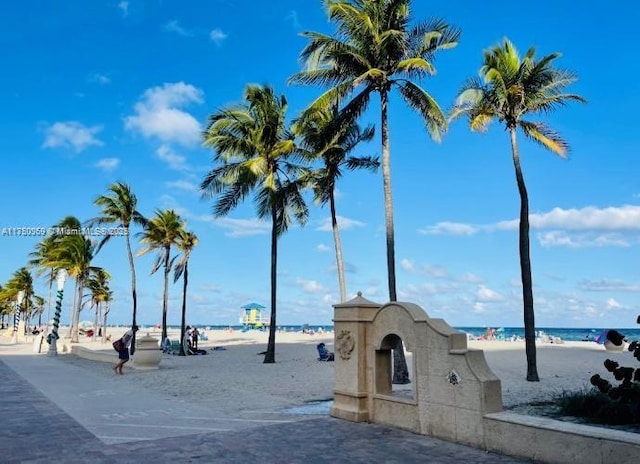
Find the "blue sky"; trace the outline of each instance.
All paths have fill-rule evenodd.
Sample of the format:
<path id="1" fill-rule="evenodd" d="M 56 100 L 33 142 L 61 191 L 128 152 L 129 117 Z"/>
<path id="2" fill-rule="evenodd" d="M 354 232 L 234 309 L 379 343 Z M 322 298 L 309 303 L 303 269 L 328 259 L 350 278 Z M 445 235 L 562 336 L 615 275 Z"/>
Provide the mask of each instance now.
<path id="1" fill-rule="evenodd" d="M 236 325 L 241 305 L 254 301 L 269 305 L 270 225 L 257 220 L 250 201 L 222 219 L 213 219 L 210 203 L 201 199 L 197 188 L 212 163 L 212 152 L 201 147 L 199 134 L 208 115 L 223 105 L 239 101 L 246 83 L 270 84 L 287 96 L 291 119 L 319 94 L 320 89 L 285 85 L 288 77 L 302 67 L 297 58 L 306 40 L 298 35 L 305 30 L 333 32 L 319 0 L 259 2 L 249 0 L 23 1 L 0 5 L 0 45 L 3 51 L 0 96 L 3 103 L 1 227 L 47 227 L 72 214 L 84 221 L 97 215 L 93 200 L 115 181 L 129 182 L 138 197 L 140 211 L 150 217 L 157 208 L 175 208 L 201 240 L 190 261 L 189 323 Z M 570 160 L 564 160 L 519 137 L 522 163 L 530 197 L 531 253 L 537 326 L 570 327 L 632 327 L 640 308 L 640 163 L 633 100 L 640 93 L 637 54 L 639 16 L 634 2 L 624 1 L 609 5 L 543 0 L 534 4 L 501 1 L 414 2 L 414 18 L 442 17 L 463 30 L 459 46 L 438 56 L 435 76 L 421 83 L 447 109 L 464 80 L 478 72 L 483 50 L 508 36 L 522 52 L 534 45 L 540 56 L 557 51 L 564 54 L 556 63 L 580 76 L 571 90 L 587 98 L 588 105 L 571 105 L 545 119 L 571 143 Z M 440 145 L 430 141 L 417 118 L 394 96 L 389 107 L 399 300 L 419 303 L 430 316 L 445 318 L 452 326 L 523 326 L 517 231 L 519 202 L 507 133 L 497 123 L 485 134 L 471 133 L 462 120 L 453 124 Z M 312 206 L 308 225 L 291 229 L 279 244 L 279 324 L 328 324 L 339 296 L 328 210 Z M 382 303 L 387 300 L 382 174 L 348 173 L 340 183 L 337 207 L 341 219 L 348 292 Z M 109 320 L 120 323 L 130 321 L 130 278 L 123 239 L 113 238 L 93 262 L 112 272 L 115 297 Z M 153 256 L 137 258 L 140 322 L 153 325 L 161 320 L 162 274 L 149 275 Z M 25 263 L 40 237 L 31 238 L 0 236 L 0 283 Z M 181 284 L 170 287 L 169 324 L 180 323 Z M 361 154 L 380 155 L 379 137 L 359 150 Z M 378 122 L 378 104 L 374 100 L 364 122 Z M 38 292 L 46 296 L 45 284 L 38 281 Z"/>

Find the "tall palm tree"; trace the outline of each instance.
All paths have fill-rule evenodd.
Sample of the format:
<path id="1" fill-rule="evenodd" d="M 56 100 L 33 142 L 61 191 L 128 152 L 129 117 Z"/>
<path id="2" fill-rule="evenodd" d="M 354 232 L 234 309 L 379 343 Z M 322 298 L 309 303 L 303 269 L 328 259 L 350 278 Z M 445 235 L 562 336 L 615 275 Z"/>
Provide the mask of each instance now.
<path id="1" fill-rule="evenodd" d="M 184 345 L 183 341 L 185 336 L 186 326 L 186 305 L 187 297 L 188 275 L 188 263 L 191 252 L 198 243 L 198 238 L 195 233 L 187 231 L 183 231 L 180 235 L 176 244 L 177 248 L 182 252 L 182 257 L 175 266 L 174 277 L 174 284 L 182 275 L 183 279 L 183 289 L 182 312 L 181 320 L 180 345 L 180 355 L 185 357 Z"/>
<path id="2" fill-rule="evenodd" d="M 225 216 L 253 191 L 258 217 L 271 219 L 271 308 L 268 343 L 264 363 L 275 363 L 275 347 L 277 276 L 277 243 L 280 236 L 285 233 L 292 221 L 292 216 L 303 225 L 308 218 L 308 210 L 301 193 L 304 168 L 296 163 L 302 156 L 296 148 L 293 133 L 287 128 L 286 121 L 287 102 L 284 96 L 277 97 L 271 87 L 248 85 L 245 90 L 243 104 L 218 110 L 210 116 L 204 135 L 204 145 L 215 150 L 214 161 L 218 166 L 208 173 L 200 186 L 205 198 L 215 199 L 213 211 L 216 217 Z"/>
<path id="3" fill-rule="evenodd" d="M 433 140 L 438 140 L 448 125 L 445 116 L 432 96 L 410 79 L 427 77 L 436 73 L 432 63 L 438 51 L 456 46 L 460 32 L 440 19 L 423 22 L 410 26 L 411 14 L 411 0 L 324 0 L 329 18 L 337 27 L 336 37 L 314 32 L 303 33 L 309 40 L 300 57 L 307 62 L 307 69 L 291 77 L 289 82 L 305 84 L 318 84 L 332 87 L 315 101 L 312 106 L 327 107 L 353 93 L 358 92 L 341 111 L 342 117 L 349 119 L 357 117 L 366 109 L 372 93 L 378 93 L 381 107 L 382 171 L 385 211 L 389 301 L 396 301 L 395 248 L 392 196 L 388 117 L 388 103 L 390 90 L 395 86 L 406 104 L 420 114 Z"/>
<path id="4" fill-rule="evenodd" d="M 90 293 L 91 306 L 95 307 L 94 320 L 94 327 L 92 341 L 95 341 L 100 323 L 100 317 L 103 309 L 102 304 L 110 298 L 109 282 L 111 275 L 105 270 L 101 268 L 92 270 L 87 280 L 86 287 Z M 103 332 L 107 328 L 102 325 Z"/>
<path id="5" fill-rule="evenodd" d="M 33 300 L 33 306 L 35 311 L 34 315 L 37 314 L 38 316 L 38 326 L 39 328 L 42 324 L 42 315 L 44 311 L 45 305 L 45 300 L 42 296 L 34 295 Z"/>
<path id="6" fill-rule="evenodd" d="M 137 309 L 136 276 L 133 254 L 131 249 L 130 236 L 129 232 L 132 224 L 143 226 L 147 223 L 147 219 L 137 210 L 137 198 L 127 183 L 120 182 L 109 185 L 108 194 L 99 196 L 93 203 L 101 208 L 100 216 L 89 221 L 90 224 L 107 224 L 123 228 L 128 232 L 124 235 L 131 274 L 131 286 L 133 307 L 132 316 L 132 327 L 137 325 Z M 99 245 L 98 250 L 113 236 L 111 235 L 106 235 Z M 135 353 L 135 331 L 134 336 L 131 346 L 131 353 Z"/>
<path id="7" fill-rule="evenodd" d="M 450 116 L 451 120 L 464 115 L 468 117 L 471 131 L 486 131 L 490 123 L 495 119 L 504 124 L 509 134 L 517 185 L 520 196 L 519 252 L 523 295 L 523 304 L 528 381 L 539 381 L 536 362 L 534 309 L 529 242 L 529 214 L 528 195 L 521 166 L 516 136 L 518 127 L 525 136 L 565 159 L 569 148 L 567 142 L 554 130 L 543 123 L 522 119 L 530 115 L 546 114 L 572 101 L 587 102 L 581 96 L 564 93 L 565 88 L 576 80 L 575 75 L 567 71 L 555 69 L 553 63 L 561 54 L 555 53 L 543 57 L 539 60 L 535 60 L 535 48 L 530 48 L 522 59 L 510 40 L 506 39 L 500 44 L 485 51 L 483 63 L 479 73 L 480 77 L 468 80 L 461 90 Z"/>
<path id="8" fill-rule="evenodd" d="M 336 257 L 336 261 L 341 302 L 346 302 L 346 287 L 343 258 L 335 204 L 335 192 L 337 181 L 342 176 L 343 170 L 368 169 L 374 171 L 380 166 L 376 157 L 357 157 L 348 155 L 359 143 L 369 141 L 374 137 L 375 133 L 373 126 L 369 126 L 363 131 L 355 121 L 344 125 L 337 116 L 337 104 L 332 110 L 324 108 L 316 109 L 312 108 L 305 112 L 295 124 L 294 129 L 301 139 L 302 148 L 323 161 L 323 166 L 311 173 L 311 179 L 316 201 L 323 205 L 329 204 Z"/>
<path id="9" fill-rule="evenodd" d="M 138 257 L 152 251 L 158 251 L 157 258 L 152 268 L 151 274 L 154 274 L 160 267 L 164 267 L 164 286 L 162 312 L 162 340 L 164 341 L 167 337 L 167 321 L 168 299 L 169 275 L 174 258 L 171 258 L 171 247 L 176 244 L 185 227 L 183 219 L 173 210 L 156 210 L 155 214 L 146 224 L 141 234 L 141 243 L 147 246 L 138 252 Z"/>

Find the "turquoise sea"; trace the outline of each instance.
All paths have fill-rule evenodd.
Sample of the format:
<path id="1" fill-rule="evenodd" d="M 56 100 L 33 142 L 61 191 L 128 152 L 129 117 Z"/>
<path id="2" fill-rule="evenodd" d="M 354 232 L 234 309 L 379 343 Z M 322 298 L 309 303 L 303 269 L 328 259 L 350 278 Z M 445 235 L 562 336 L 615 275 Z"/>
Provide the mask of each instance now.
<path id="1" fill-rule="evenodd" d="M 628 341 L 635 340 L 640 340 L 640 328 L 622 328 L 612 327 L 604 328 L 600 327 L 590 328 L 570 328 L 548 327 L 535 327 L 538 333 L 542 332 L 551 337 L 558 337 L 563 340 L 568 341 L 573 341 L 594 340 L 607 329 L 614 329 L 624 335 Z M 317 332 L 320 328 L 324 331 L 333 331 L 333 325 L 320 325 L 307 324 L 303 325 L 279 325 L 277 330 L 291 332 L 302 331 L 303 328 Z M 517 337 L 524 338 L 524 327 L 493 327 L 496 331 L 496 335 L 498 339 L 511 339 L 514 334 Z M 485 335 L 487 331 L 487 327 L 455 327 L 455 329 L 466 333 L 475 338 Z M 241 330 L 244 328 L 240 325 L 215 325 L 197 324 L 198 327 L 214 329 L 226 329 L 230 327 L 236 330 Z M 169 326 L 178 330 L 180 326 Z"/>

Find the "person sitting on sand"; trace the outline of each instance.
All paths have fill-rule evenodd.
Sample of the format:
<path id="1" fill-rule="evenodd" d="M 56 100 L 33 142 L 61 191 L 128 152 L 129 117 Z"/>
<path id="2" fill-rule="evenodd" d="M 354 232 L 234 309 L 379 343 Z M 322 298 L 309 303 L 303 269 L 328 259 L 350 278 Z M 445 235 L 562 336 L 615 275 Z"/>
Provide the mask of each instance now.
<path id="1" fill-rule="evenodd" d="M 129 361 L 129 347 L 131 344 L 134 334 L 134 333 L 138 331 L 138 326 L 134 325 L 131 329 L 126 332 L 121 338 L 123 344 L 123 348 L 118 352 L 118 356 L 119 360 L 113 368 L 114 372 L 121 375 L 123 374 L 123 367 L 125 363 Z"/>

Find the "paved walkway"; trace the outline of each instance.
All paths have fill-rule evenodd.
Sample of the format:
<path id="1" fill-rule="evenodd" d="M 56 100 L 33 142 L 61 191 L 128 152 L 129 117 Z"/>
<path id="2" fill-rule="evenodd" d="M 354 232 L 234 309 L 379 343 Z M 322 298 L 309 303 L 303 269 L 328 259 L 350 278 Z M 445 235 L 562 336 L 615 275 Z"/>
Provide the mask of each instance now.
<path id="1" fill-rule="evenodd" d="M 274 411 L 270 413 L 240 414 L 236 417 L 216 415 L 214 411 L 187 405 L 178 398 L 142 391 L 132 391 L 117 385 L 118 377 L 108 384 L 85 370 L 45 355 L 17 355 L 7 346 L 0 346 L 0 409 L 2 430 L 0 434 L 0 463 L 191 463 L 249 463 L 253 464 L 282 463 L 410 463 L 417 462 L 440 463 L 521 463 L 526 461 L 493 454 L 456 444 L 372 424 L 357 424 L 332 418 L 325 415 L 295 415 Z"/>

